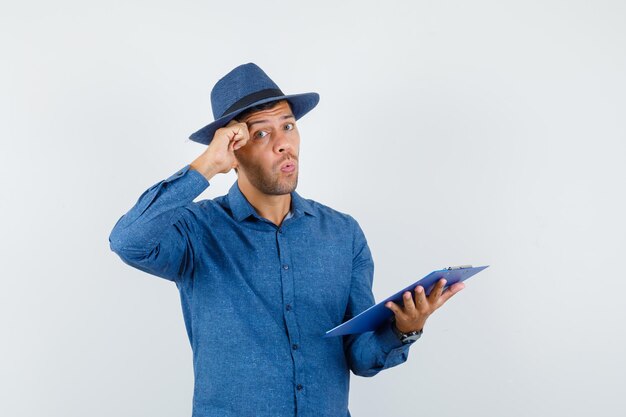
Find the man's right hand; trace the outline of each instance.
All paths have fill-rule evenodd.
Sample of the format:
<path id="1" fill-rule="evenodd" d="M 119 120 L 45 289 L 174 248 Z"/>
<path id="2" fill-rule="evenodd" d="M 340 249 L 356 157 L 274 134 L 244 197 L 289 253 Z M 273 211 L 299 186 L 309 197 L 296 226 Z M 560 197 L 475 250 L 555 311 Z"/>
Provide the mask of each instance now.
<path id="1" fill-rule="evenodd" d="M 218 173 L 227 173 L 233 168 L 237 166 L 237 163 L 234 151 L 246 145 L 249 139 L 249 132 L 246 123 L 240 123 L 233 119 L 225 127 L 221 128 L 216 131 L 212 140 L 204 152 L 190 164 L 191 168 L 196 170 L 203 174 L 208 181 Z"/>

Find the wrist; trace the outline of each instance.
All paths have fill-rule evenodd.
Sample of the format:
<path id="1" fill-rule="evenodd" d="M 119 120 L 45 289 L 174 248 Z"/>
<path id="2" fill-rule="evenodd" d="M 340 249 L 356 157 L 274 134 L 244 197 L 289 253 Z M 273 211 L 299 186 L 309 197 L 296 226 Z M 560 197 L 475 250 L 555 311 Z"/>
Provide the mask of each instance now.
<path id="1" fill-rule="evenodd" d="M 425 324 L 425 320 L 423 321 L 417 322 L 419 323 L 411 328 L 405 328 L 402 326 L 398 326 L 398 324 L 394 316 L 393 320 L 393 324 L 394 328 L 403 333 L 408 333 L 414 331 L 423 331 L 423 328 Z"/>
<path id="2" fill-rule="evenodd" d="M 419 330 L 414 330 L 405 332 L 401 330 L 397 327 L 395 317 L 394 317 L 391 324 L 392 330 L 394 333 L 403 344 L 409 344 L 414 342 L 420 338 L 423 332 L 423 326 L 421 326 Z"/>
<path id="3" fill-rule="evenodd" d="M 218 171 L 213 164 L 209 164 L 201 161 L 196 160 L 190 164 L 190 168 L 195 170 L 202 174 L 209 182 L 216 174 L 217 176 Z"/>

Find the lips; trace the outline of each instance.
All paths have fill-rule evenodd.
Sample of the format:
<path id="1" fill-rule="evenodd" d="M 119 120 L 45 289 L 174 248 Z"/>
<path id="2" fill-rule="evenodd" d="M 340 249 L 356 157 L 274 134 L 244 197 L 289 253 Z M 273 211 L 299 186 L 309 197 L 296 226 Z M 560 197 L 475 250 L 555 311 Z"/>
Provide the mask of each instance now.
<path id="1" fill-rule="evenodd" d="M 280 170 L 287 173 L 292 172 L 295 170 L 296 166 L 296 162 L 293 160 L 290 160 L 286 161 L 281 165 Z"/>

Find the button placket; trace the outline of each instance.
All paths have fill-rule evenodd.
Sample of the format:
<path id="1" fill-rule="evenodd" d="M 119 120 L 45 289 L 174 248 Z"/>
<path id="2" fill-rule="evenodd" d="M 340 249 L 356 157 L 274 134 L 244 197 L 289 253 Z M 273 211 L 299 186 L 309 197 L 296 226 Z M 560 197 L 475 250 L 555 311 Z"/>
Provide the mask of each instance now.
<path id="1" fill-rule="evenodd" d="M 295 374 L 296 391 L 299 395 L 303 390 L 303 385 L 299 382 L 304 380 L 303 367 L 296 314 L 294 314 L 294 308 L 293 304 L 294 296 L 294 284 L 293 269 L 290 260 L 290 256 L 289 245 L 286 239 L 286 233 L 282 229 L 277 229 L 276 236 L 276 240 L 278 248 L 280 271 L 284 308 L 284 313 L 287 335 L 291 343 L 291 353 Z"/>

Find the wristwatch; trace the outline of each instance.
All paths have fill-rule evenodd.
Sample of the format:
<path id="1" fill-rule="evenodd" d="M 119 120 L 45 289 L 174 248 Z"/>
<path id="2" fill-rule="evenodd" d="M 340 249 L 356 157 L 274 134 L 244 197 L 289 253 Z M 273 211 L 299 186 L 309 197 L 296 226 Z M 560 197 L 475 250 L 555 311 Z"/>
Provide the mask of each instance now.
<path id="1" fill-rule="evenodd" d="M 403 344 L 409 344 L 414 342 L 420 338 L 423 332 L 423 328 L 418 331 L 413 331 L 406 333 L 401 332 L 396 326 L 395 317 L 392 321 L 392 329 L 393 331 Z"/>

